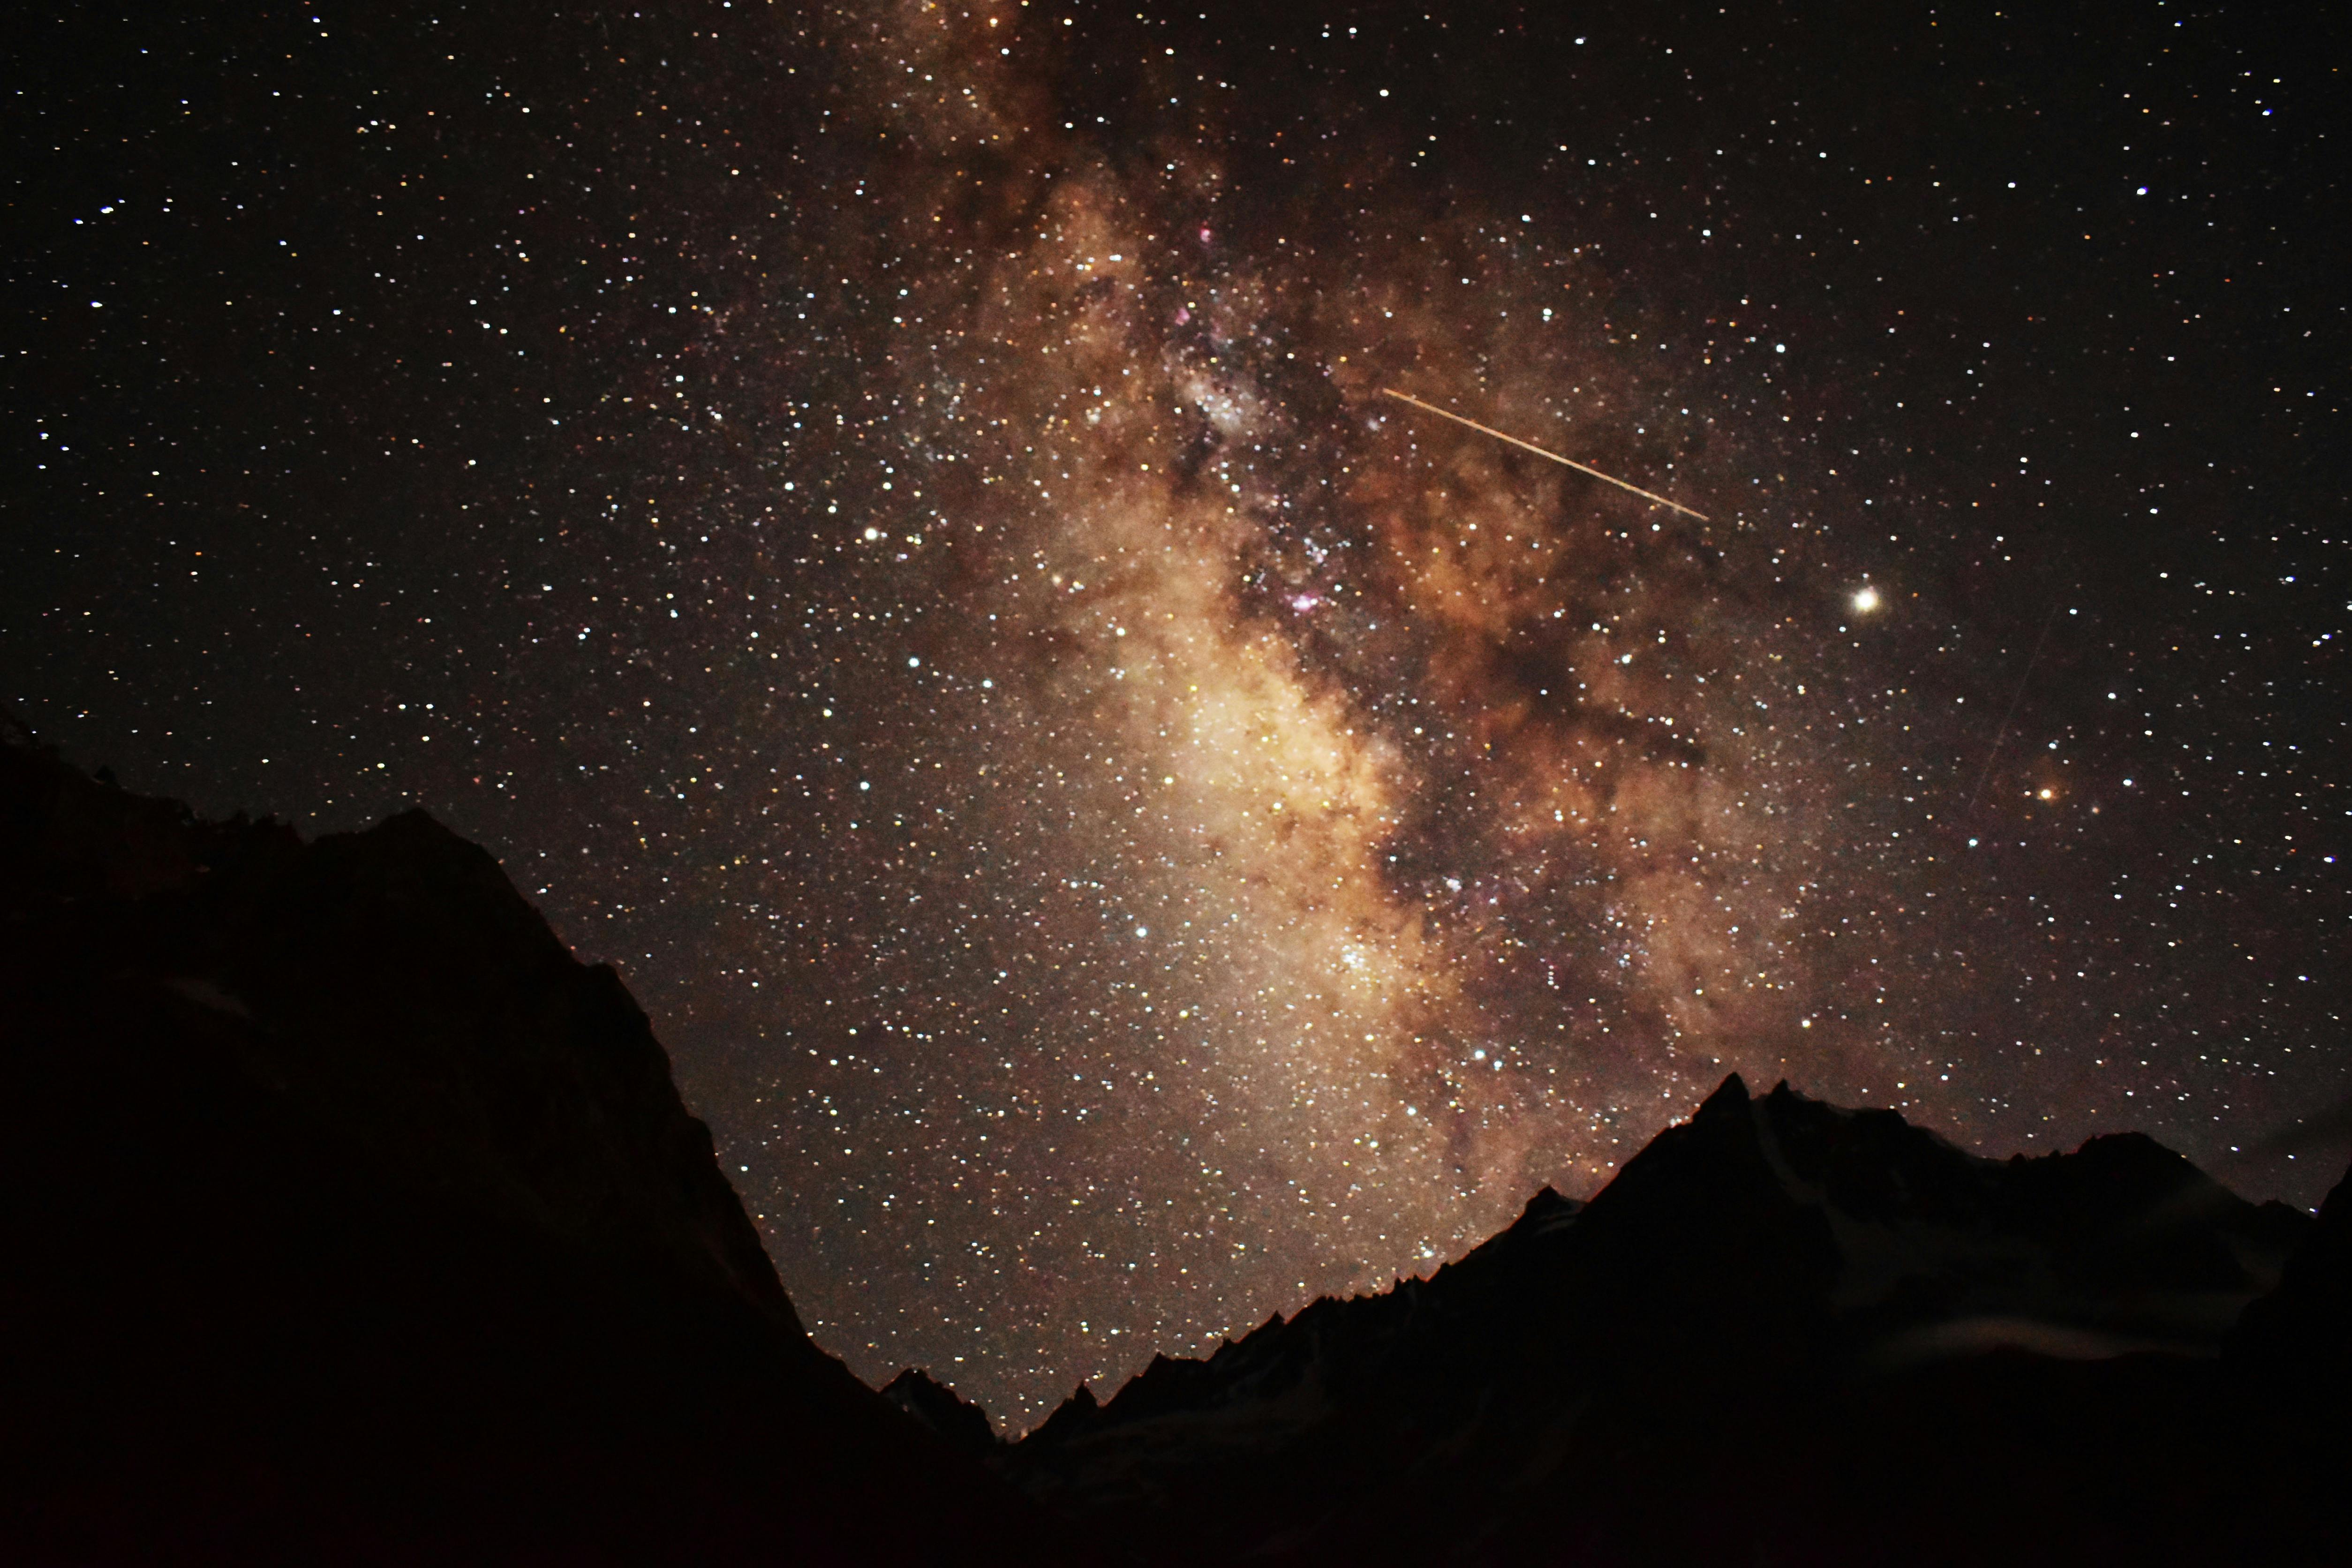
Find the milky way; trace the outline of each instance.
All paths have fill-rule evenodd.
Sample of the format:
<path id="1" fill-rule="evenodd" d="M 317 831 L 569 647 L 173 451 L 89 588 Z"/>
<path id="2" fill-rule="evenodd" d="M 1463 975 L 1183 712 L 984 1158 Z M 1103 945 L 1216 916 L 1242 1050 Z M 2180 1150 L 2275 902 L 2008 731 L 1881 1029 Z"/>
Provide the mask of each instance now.
<path id="1" fill-rule="evenodd" d="M 357 153 L 270 132 L 218 132 L 219 156 L 121 197 L 240 230 L 247 160 L 291 237 L 222 284 L 244 355 L 225 413 L 170 408 L 129 370 L 52 402 L 20 489 L 126 519 L 121 557 L 44 533 L 5 628 L 36 726 L 147 785 L 333 827 L 413 798 L 490 844 L 584 956 L 614 960 L 649 1005 L 813 1331 L 871 1379 L 921 1363 L 1021 1425 L 1067 1392 L 1332 1292 L 1373 1289 L 1475 1244 L 1546 1184 L 1582 1194 L 1729 1071 L 1906 1113 L 1996 1153 L 2143 1126 L 2257 1189 L 2323 1190 L 2264 1137 L 2339 1099 L 2340 722 L 2322 696 L 2343 606 L 2315 470 L 2281 489 L 2256 475 L 2328 408 L 2266 405 L 2200 437 L 2183 353 L 2271 386 L 2299 299 L 2284 282 L 2220 329 L 2163 297 L 2097 318 L 2149 259 L 2218 268 L 2191 213 L 2143 233 L 2129 187 L 2076 199 L 2131 163 L 2129 103 L 2081 164 L 2054 164 L 2010 127 L 2056 89 L 2018 82 L 1948 152 L 1848 88 L 1756 87 L 1779 42 L 1665 20 L 1602 38 L 1599 24 L 1355 13 L 1287 22 L 912 3 L 783 22 L 722 5 L 452 50 L 422 16 L 375 25 L 419 74 L 322 55 L 283 78 Z M 84 313 L 158 322 L 211 295 L 132 270 Z M 1402 404 L 1394 389 L 1676 500 L 1673 510 Z M 2187 93 L 2154 37 L 2096 60 L 2116 81 Z M 98 362 L 228 379 L 194 349 L 140 341 Z M 1938 72 L 1945 42 L 1906 23 L 1859 47 Z M 2082 224 L 2114 237 L 2078 279 L 2047 259 Z M 218 254 L 222 234 L 173 233 L 180 258 Z M 61 248 L 80 294 L 114 276 Z M 2241 67 L 2230 113 L 2265 113 Z"/>

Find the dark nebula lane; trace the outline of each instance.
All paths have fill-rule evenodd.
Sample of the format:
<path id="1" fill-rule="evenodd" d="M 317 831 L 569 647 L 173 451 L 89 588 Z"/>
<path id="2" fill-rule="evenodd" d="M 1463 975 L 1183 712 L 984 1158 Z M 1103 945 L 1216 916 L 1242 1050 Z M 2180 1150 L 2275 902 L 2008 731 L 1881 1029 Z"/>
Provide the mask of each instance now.
<path id="1" fill-rule="evenodd" d="M 340 827 L 414 801 L 492 848 L 583 956 L 614 961 L 649 1009 L 813 1332 L 870 1381 L 917 1363 L 1022 1426 L 1071 1389 L 1452 1256 L 1506 1224 L 1542 1184 L 1583 1194 L 1728 1073 L 1884 1106 L 1993 1154 L 2141 1128 L 2252 1194 L 2315 1202 L 2343 1164 L 2345 886 L 2343 324 L 2323 216 L 2339 195 L 2322 52 L 2227 14 L 1553 15 L 1500 6 L 1160 12 L 1004 4 L 692 5 L 587 18 L 380 8 L 22 24 L 39 70 L 15 116 L 13 464 L 0 546 L 0 693 L 45 737 L 137 787 Z M 1584 465 L 1612 483 L 1404 405 L 1391 391 Z"/>

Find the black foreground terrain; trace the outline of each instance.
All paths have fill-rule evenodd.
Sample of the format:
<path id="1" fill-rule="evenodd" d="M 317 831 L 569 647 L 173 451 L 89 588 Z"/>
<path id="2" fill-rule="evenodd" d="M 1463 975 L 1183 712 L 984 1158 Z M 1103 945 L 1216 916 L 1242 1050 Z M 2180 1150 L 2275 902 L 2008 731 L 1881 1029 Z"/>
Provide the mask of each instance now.
<path id="1" fill-rule="evenodd" d="M 1204 1362 L 1159 1361 L 1103 1405 L 1083 1391 L 1017 1447 L 997 1443 L 982 1413 L 913 1371 L 877 1396 L 809 1342 L 638 1010 L 610 971 L 577 964 L 486 856 L 418 814 L 307 845 L 273 825 L 200 823 L 7 741 L 0 752 L 0 1561 L 39 1563 L 2352 1563 L 2352 1190 L 2340 1186 L 2318 1215 L 2243 1202 L 2152 1141 L 2124 1135 L 2038 1160 L 1978 1160 L 1884 1111 L 1852 1111 L 1730 1081 L 1587 1205 L 1540 1193 L 1517 1224 L 1430 1279 L 1276 1321 Z"/>
<path id="2" fill-rule="evenodd" d="M 1967 1155 L 1887 1111 L 1843 1111 L 1780 1089 L 1756 1100 L 1735 1076 L 1685 1124 L 1664 1132 L 1586 1206 L 1543 1192 L 1513 1226 L 1437 1275 L 1371 1299 L 1320 1301 L 1202 1361 L 1159 1361 L 1100 1406 L 1084 1389 L 1021 1444 L 994 1453 L 1001 1469 L 1137 1562 L 1672 1563 L 2352 1563 L 2346 1347 L 2352 1340 L 2352 1193 L 2340 1187 L 2320 1216 L 2238 1199 L 2172 1152 L 2137 1134 L 2096 1139 L 2074 1153 L 1998 1163 Z"/>
<path id="3" fill-rule="evenodd" d="M 0 1560 L 15 1563 L 879 1563 L 1051 1557 L 1043 1513 L 874 1394 L 807 1341 L 700 1124 L 685 1111 L 646 1019 L 610 970 L 576 963 L 487 856 L 418 813 L 310 844 L 272 825 L 203 825 L 16 745 L 0 747 Z"/>

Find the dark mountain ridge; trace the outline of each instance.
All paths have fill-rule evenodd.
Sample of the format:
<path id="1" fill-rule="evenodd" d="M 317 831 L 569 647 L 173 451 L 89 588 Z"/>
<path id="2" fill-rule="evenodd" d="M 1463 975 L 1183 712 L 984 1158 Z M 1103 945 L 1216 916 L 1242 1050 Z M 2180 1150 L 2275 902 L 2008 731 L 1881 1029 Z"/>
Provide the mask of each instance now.
<path id="1" fill-rule="evenodd" d="M 2346 1335 L 2339 1218 L 2238 1199 L 2179 1156 L 2137 1134 L 2095 1139 L 2076 1152 L 1998 1162 L 1968 1155 L 1887 1111 L 1845 1111 L 1780 1089 L 1756 1099 L 1735 1076 L 1685 1124 L 1664 1132 L 1586 1205 L 1542 1192 L 1516 1224 L 1459 1261 L 1375 1298 L 1320 1301 L 1200 1361 L 1157 1360 L 1105 1404 L 1083 1390 L 997 1462 L 1007 1475 L 1137 1561 L 1589 1563 L 2347 1560 L 2352 1550 L 2339 1513 L 2344 1410 L 2305 1399 L 2294 1422 L 2253 1374 L 2236 1323 L 2276 1321 L 2273 1368 L 2302 1367 Z"/>
<path id="2" fill-rule="evenodd" d="M 876 1562 L 1054 1556 L 1045 1520 L 970 1458 L 931 1437 L 808 1342 L 700 1123 L 686 1111 L 646 1019 L 611 970 L 576 963 L 487 855 L 418 813 L 307 844 L 282 826 L 196 821 L 173 803 L 133 797 L 23 743 L 0 745 L 0 1555 L 17 1562 Z"/>
<path id="3" fill-rule="evenodd" d="M 2318 1215 L 2243 1202 L 2152 1141 L 2126 1134 L 2040 1159 L 1979 1160 L 1885 1112 L 1726 1085 L 1585 1205 L 1543 1191 L 1513 1226 L 1429 1279 L 1276 1320 L 1202 1361 L 1159 1359 L 1104 1405 L 1084 1389 L 1018 1445 L 1000 1443 L 982 1411 L 913 1370 L 877 1395 L 808 1341 L 642 1015 L 611 971 L 577 963 L 485 854 L 417 813 L 310 843 L 270 823 L 205 824 L 0 736 L 0 1558 L 30 1562 L 1091 1563 L 1948 1563 L 2352 1561 L 2352 1193 L 2340 1186 Z"/>

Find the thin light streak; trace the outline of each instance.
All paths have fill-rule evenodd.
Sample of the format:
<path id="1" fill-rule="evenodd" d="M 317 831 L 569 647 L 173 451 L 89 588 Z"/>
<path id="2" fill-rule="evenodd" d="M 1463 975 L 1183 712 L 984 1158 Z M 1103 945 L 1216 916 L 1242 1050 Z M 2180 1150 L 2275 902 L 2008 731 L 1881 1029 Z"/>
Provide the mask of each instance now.
<path id="1" fill-rule="evenodd" d="M 2018 708 L 2043 647 L 2060 606 L 2054 603 L 2045 618 L 2032 652 L 1988 752 L 1969 801 L 1968 811 L 1973 814 L 2000 745 Z"/>
<path id="2" fill-rule="evenodd" d="M 1544 449 L 1526 441 L 1393 389 L 1383 389 L 1384 395 L 1412 406 L 1438 416 L 1599 479 L 1640 497 L 1701 521 L 1708 521 L 1705 516 L 1685 506 L 1602 472 L 1585 464 Z"/>

